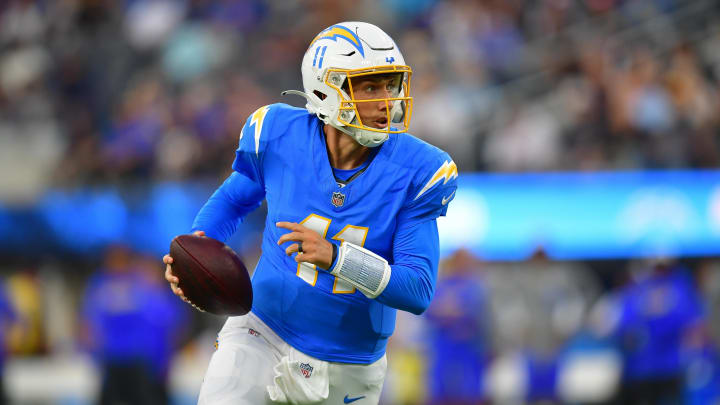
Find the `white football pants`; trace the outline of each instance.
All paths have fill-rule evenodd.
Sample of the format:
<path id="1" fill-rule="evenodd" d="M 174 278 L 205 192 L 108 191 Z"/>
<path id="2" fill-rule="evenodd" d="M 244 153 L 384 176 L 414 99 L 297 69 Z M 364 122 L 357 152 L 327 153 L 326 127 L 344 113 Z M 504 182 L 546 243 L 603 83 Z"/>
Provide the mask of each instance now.
<path id="1" fill-rule="evenodd" d="M 218 336 L 218 346 L 210 361 L 200 392 L 198 405 L 257 405 L 282 403 L 295 404 L 352 404 L 357 405 L 378 404 L 386 372 L 387 361 L 385 355 L 371 365 L 325 362 L 302 353 L 287 344 L 253 313 L 243 316 L 229 317 Z"/>

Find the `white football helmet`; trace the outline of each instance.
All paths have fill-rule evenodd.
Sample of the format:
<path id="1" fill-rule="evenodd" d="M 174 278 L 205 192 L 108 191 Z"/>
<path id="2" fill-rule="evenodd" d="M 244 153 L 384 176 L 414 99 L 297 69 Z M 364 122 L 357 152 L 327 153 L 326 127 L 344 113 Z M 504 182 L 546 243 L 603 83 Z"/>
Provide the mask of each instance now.
<path id="1" fill-rule="evenodd" d="M 329 27 L 319 33 L 312 41 L 304 56 L 301 67 L 304 88 L 304 92 L 292 90 L 282 93 L 301 95 L 307 99 L 306 108 L 310 113 L 315 114 L 324 122 L 353 137 L 359 144 L 369 147 L 377 147 L 388 139 L 390 133 L 402 133 L 407 131 L 412 113 L 412 97 L 410 97 L 410 80 L 412 72 L 392 38 L 375 25 L 362 22 L 343 22 Z M 357 76 L 396 74 L 400 77 L 396 91 L 383 98 L 356 100 L 350 79 Z M 363 123 L 357 109 L 358 102 L 386 102 L 387 124 L 383 129 Z"/>

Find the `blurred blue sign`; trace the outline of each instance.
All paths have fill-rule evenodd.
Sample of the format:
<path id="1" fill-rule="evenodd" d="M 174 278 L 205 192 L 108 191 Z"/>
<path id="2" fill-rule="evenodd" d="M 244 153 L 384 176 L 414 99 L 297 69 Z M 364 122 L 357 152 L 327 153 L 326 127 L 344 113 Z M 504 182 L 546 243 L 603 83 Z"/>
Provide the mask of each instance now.
<path id="1" fill-rule="evenodd" d="M 554 259 L 585 259 L 626 258 L 657 255 L 700 256 L 720 255 L 720 171 L 673 171 L 665 172 L 561 173 L 529 174 L 461 174 L 456 198 L 450 205 L 447 216 L 439 219 L 441 253 L 445 255 L 460 247 L 468 248 L 487 260 L 524 260 L 540 247 Z M 145 187 L 115 189 L 110 187 L 50 191 L 36 205 L 13 209 L 0 205 L 0 250 L 15 254 L 34 255 L 37 251 L 93 254 L 109 243 L 124 243 L 146 252 L 161 254 L 166 251 L 173 236 L 189 231 L 194 216 L 217 185 L 203 182 L 161 183 Z M 264 222 L 262 209 L 242 223 L 230 244 L 236 248 L 252 248 L 258 239 Z"/>
<path id="2" fill-rule="evenodd" d="M 585 259 L 624 258 L 661 255 L 700 256 L 720 254 L 720 171 L 665 171 L 651 172 L 509 174 L 461 174 L 456 198 L 450 205 L 447 216 L 439 220 L 441 250 L 444 255 L 460 247 L 468 248 L 487 260 L 523 260 L 541 247 L 550 257 L 557 259 Z"/>

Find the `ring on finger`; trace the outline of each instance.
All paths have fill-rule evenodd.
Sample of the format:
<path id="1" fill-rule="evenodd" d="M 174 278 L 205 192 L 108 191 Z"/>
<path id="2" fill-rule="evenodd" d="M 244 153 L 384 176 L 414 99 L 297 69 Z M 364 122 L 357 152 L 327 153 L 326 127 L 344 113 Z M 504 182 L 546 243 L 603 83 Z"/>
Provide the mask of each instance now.
<path id="1" fill-rule="evenodd" d="M 304 253 L 302 245 L 302 241 L 299 245 L 298 249 L 298 253 Z"/>

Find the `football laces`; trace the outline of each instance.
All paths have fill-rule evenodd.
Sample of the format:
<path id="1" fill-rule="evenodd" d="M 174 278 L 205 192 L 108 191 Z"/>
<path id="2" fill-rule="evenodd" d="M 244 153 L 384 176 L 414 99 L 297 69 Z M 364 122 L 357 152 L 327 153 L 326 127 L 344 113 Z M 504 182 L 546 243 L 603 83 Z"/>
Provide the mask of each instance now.
<path id="1" fill-rule="evenodd" d="M 190 300 L 186 298 L 183 300 L 197 310 L 204 313 L 204 312 L 207 312 L 195 304 Z"/>

